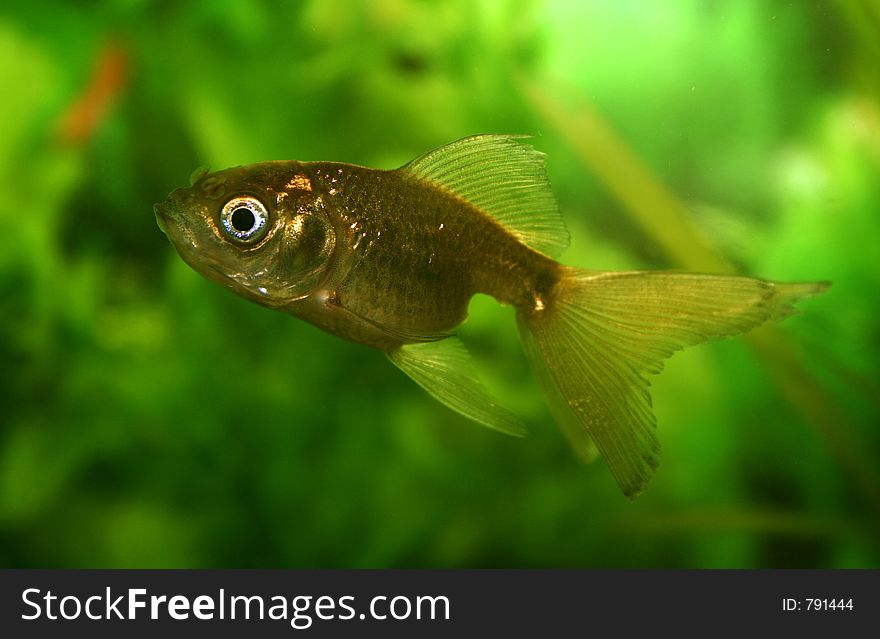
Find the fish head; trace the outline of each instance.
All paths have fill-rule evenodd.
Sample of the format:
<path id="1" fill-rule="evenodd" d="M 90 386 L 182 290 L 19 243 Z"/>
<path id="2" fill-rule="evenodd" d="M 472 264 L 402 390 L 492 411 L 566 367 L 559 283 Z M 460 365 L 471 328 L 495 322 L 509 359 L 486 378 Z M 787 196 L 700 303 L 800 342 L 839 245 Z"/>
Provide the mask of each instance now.
<path id="1" fill-rule="evenodd" d="M 199 169 L 193 174 L 190 187 L 174 190 L 165 201 L 154 206 L 157 223 L 185 262 L 203 276 L 265 306 L 276 307 L 307 297 L 319 288 L 327 273 L 336 242 L 336 234 L 320 194 L 313 193 L 309 180 L 299 172 L 294 162 L 268 162 L 210 173 L 205 169 Z"/>

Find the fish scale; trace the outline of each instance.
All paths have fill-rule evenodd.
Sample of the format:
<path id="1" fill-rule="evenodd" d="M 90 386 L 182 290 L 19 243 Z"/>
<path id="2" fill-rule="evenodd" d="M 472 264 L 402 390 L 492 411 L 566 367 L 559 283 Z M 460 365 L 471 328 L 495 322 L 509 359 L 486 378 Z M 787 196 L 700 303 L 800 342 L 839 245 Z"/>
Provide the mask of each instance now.
<path id="1" fill-rule="evenodd" d="M 472 206 L 440 187 L 423 183 L 401 171 L 386 172 L 349 167 L 341 174 L 317 166 L 313 174 L 319 191 L 328 175 L 338 175 L 336 192 L 327 198 L 329 211 L 338 211 L 344 225 L 352 231 L 342 240 L 356 257 L 354 265 L 335 291 L 346 308 L 371 321 L 392 326 L 395 330 L 429 337 L 450 332 L 464 320 L 470 298 L 478 292 L 490 295 L 502 302 L 522 306 L 533 298 L 531 281 L 542 271 L 556 271 L 556 263 L 526 247 L 501 226 Z"/>

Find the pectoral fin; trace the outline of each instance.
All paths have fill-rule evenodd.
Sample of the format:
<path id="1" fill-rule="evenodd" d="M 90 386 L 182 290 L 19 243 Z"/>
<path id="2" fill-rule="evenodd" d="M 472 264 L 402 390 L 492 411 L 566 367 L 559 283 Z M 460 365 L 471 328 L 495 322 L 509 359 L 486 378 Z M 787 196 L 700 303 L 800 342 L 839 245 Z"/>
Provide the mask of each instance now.
<path id="1" fill-rule="evenodd" d="M 387 353 L 390 360 L 399 368 L 436 399 L 458 413 L 485 426 L 512 436 L 524 436 L 527 430 L 519 418 L 501 406 L 480 381 L 470 356 L 461 341 L 454 336 L 440 341 L 404 345 Z"/>

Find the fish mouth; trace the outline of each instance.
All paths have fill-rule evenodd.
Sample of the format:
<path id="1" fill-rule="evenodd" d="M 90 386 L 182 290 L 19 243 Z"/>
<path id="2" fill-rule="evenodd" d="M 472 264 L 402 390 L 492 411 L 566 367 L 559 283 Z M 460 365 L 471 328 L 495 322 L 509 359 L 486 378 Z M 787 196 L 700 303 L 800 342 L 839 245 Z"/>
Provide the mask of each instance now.
<path id="1" fill-rule="evenodd" d="M 153 206 L 153 209 L 157 224 L 162 232 L 167 236 L 169 234 L 167 225 L 168 219 L 168 207 L 167 203 L 158 203 Z"/>
<path id="2" fill-rule="evenodd" d="M 157 224 L 185 263 L 201 275 L 241 294 L 257 297 L 252 290 L 253 286 L 240 273 L 231 273 L 224 267 L 222 259 L 211 248 L 198 241 L 195 233 L 187 225 L 183 224 L 172 197 L 163 202 L 154 204 L 153 209 Z"/>
<path id="3" fill-rule="evenodd" d="M 153 205 L 155 218 L 158 226 L 163 233 L 187 264 L 198 270 L 199 257 L 197 244 L 191 231 L 180 223 L 180 221 L 170 200 Z"/>

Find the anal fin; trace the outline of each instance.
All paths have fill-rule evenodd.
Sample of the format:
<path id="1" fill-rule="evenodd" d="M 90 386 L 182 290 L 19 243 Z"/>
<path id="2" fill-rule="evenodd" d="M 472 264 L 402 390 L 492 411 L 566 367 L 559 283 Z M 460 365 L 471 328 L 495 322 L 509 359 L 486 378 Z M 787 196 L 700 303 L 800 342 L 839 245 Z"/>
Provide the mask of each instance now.
<path id="1" fill-rule="evenodd" d="M 437 400 L 458 413 L 485 426 L 509 435 L 525 436 L 526 428 L 518 417 L 500 405 L 478 378 L 472 359 L 461 341 L 454 336 L 438 341 L 403 345 L 387 353 L 392 362 Z"/>

